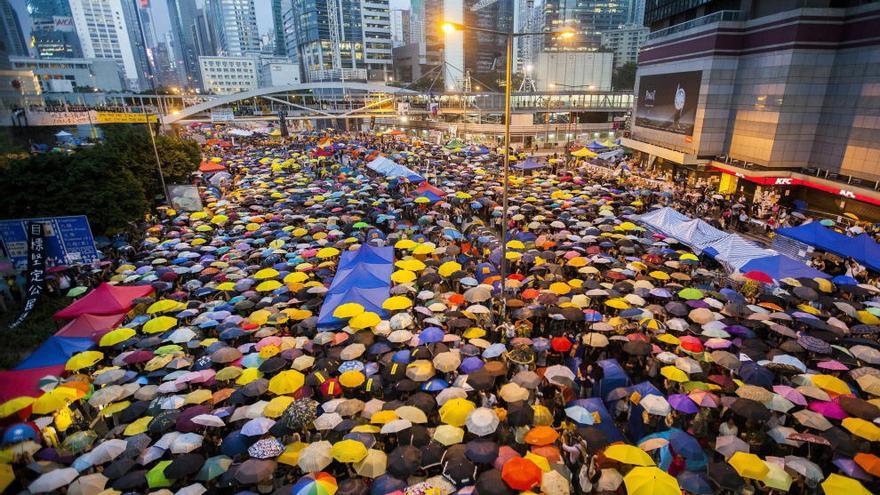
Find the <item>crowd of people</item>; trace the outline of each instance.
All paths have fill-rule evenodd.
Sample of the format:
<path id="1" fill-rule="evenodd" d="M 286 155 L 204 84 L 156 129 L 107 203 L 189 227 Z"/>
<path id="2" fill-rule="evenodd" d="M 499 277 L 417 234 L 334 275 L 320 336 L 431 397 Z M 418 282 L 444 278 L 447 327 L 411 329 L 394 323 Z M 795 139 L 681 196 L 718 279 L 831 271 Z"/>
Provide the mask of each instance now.
<path id="1" fill-rule="evenodd" d="M 677 241 L 639 226 L 628 217 L 665 205 L 716 222 L 720 228 L 737 228 L 737 200 L 632 173 L 576 162 L 509 176 L 509 223 L 504 226 L 498 154 L 477 146 L 443 146 L 399 137 L 340 133 L 275 140 L 239 139 L 236 146 L 205 148 L 206 158 L 224 169 L 198 177 L 204 209 L 188 213 L 163 207 L 134 251 L 102 268 L 108 283 L 83 294 L 58 316 L 72 329 L 81 318 L 119 316 L 115 323 L 89 329 L 90 348 L 65 355 L 63 368 L 38 382 L 3 385 L 0 485 L 10 493 L 116 494 L 121 493 L 270 493 L 304 495 L 598 494 L 661 495 L 735 493 L 855 495 L 880 492 L 880 288 L 853 278 L 781 279 L 770 284 L 732 276 L 710 258 L 697 256 Z M 386 176 L 367 166 L 380 156 L 408 168 L 406 175 Z M 98 292 L 113 295 L 113 308 L 93 303 Z"/>

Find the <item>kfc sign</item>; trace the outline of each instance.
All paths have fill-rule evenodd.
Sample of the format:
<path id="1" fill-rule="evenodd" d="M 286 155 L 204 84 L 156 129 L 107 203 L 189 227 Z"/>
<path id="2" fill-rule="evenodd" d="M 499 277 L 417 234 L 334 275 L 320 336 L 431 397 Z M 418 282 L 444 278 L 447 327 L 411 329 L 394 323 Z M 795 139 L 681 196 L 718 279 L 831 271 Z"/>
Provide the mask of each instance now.
<path id="1" fill-rule="evenodd" d="M 776 178 L 775 181 L 774 185 L 793 185 L 792 181 L 794 180 L 790 178 Z"/>
<path id="2" fill-rule="evenodd" d="M 848 190 L 842 189 L 837 193 L 841 196 L 848 197 L 846 198 L 856 199 L 856 196 L 854 192 Z"/>

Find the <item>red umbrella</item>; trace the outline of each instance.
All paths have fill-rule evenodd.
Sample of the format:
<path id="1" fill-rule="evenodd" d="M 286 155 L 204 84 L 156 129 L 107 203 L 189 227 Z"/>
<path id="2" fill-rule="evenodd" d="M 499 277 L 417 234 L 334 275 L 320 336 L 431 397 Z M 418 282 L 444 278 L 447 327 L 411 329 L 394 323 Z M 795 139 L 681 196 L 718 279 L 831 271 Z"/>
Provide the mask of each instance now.
<path id="1" fill-rule="evenodd" d="M 570 340 L 564 337 L 554 337 L 551 341 L 551 347 L 554 351 L 562 353 L 567 352 L 572 348 L 572 344 Z"/>
<path id="2" fill-rule="evenodd" d="M 697 338 L 693 336 L 683 336 L 679 338 L 680 342 L 680 347 L 688 351 L 696 353 L 703 352 L 704 348 L 702 342 Z"/>
<path id="3" fill-rule="evenodd" d="M 531 461 L 521 457 L 516 457 L 506 462 L 502 469 L 502 478 L 506 484 L 515 490 L 522 491 L 526 491 L 539 484 L 542 477 L 542 472 L 540 468 Z"/>
<path id="4" fill-rule="evenodd" d="M 742 277 L 752 280 L 760 282 L 767 284 L 772 284 L 773 280 L 771 276 L 763 272 L 755 270 L 745 272 Z"/>

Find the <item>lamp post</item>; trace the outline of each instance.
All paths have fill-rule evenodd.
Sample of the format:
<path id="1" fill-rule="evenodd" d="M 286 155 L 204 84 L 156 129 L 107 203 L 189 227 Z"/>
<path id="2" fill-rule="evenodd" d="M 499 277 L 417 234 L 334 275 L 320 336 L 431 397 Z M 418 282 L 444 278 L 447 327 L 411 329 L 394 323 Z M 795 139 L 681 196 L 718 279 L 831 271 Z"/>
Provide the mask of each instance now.
<path id="1" fill-rule="evenodd" d="M 450 33 L 456 31 L 468 31 L 481 32 L 506 37 L 505 91 L 504 102 L 504 117 L 505 121 L 504 134 L 504 153 L 502 171 L 503 178 L 502 197 L 501 254 L 499 269 L 501 288 L 501 321 L 505 321 L 506 313 L 506 300 L 504 296 L 506 289 L 506 266 L 508 217 L 510 140 L 511 106 L 512 76 L 513 42 L 514 38 L 529 36 L 542 36 L 555 33 L 541 32 L 525 32 L 501 31 L 468 26 L 455 22 L 444 22 L 441 27 L 445 32 Z M 556 33 L 561 39 L 571 39 L 576 35 L 575 31 L 570 29 L 564 29 Z"/>

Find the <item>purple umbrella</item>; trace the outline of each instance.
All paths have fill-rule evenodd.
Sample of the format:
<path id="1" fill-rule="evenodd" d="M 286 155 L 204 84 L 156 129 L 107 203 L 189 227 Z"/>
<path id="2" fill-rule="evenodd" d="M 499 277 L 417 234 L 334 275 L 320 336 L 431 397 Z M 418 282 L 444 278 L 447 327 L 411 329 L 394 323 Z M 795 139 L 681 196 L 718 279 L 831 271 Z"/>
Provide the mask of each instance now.
<path id="1" fill-rule="evenodd" d="M 668 396 L 667 400 L 674 409 L 685 414 L 694 414 L 698 412 L 699 408 L 695 402 L 686 394 L 675 394 Z"/>
<path id="2" fill-rule="evenodd" d="M 836 466 L 845 474 L 851 477 L 861 479 L 869 482 L 871 478 L 853 459 L 847 458 L 837 458 L 832 461 L 835 466 Z"/>
<path id="3" fill-rule="evenodd" d="M 466 374 L 469 374 L 482 368 L 485 363 L 479 358 L 472 356 L 464 359 L 459 367 L 462 372 Z"/>
<path id="4" fill-rule="evenodd" d="M 841 420 L 849 416 L 837 403 L 821 401 L 811 401 L 807 408 L 821 414 L 827 418 Z"/>

